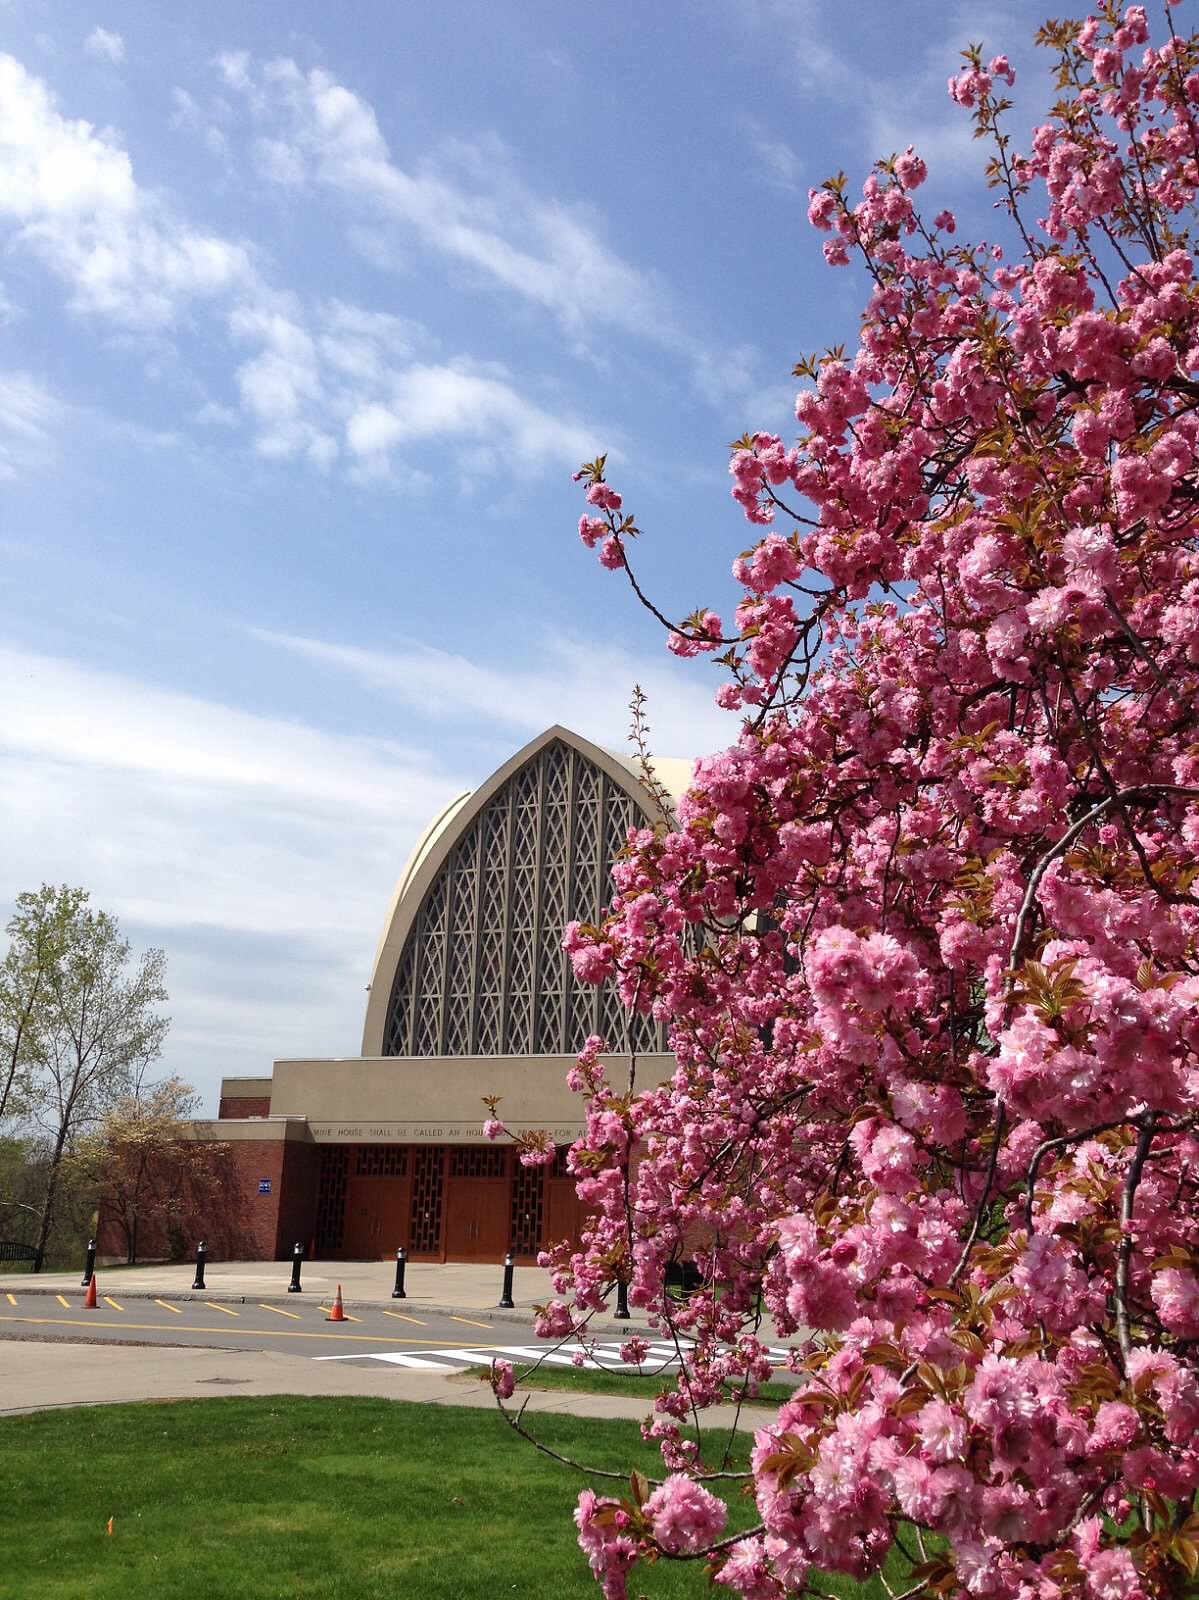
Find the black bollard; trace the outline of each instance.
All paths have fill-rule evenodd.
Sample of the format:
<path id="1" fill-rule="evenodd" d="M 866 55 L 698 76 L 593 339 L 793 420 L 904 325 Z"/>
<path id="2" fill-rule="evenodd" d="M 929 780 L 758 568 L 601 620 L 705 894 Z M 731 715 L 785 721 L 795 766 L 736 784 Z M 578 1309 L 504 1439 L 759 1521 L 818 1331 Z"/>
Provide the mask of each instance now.
<path id="1" fill-rule="evenodd" d="M 89 1240 L 86 1250 L 85 1263 L 81 1286 L 86 1288 L 90 1284 L 94 1272 L 96 1256 L 96 1242 L 94 1238 Z"/>
<path id="2" fill-rule="evenodd" d="M 392 1298 L 402 1299 L 407 1297 L 405 1287 L 406 1249 L 402 1246 L 397 1249 L 396 1260 L 395 1286 L 392 1292 Z"/>
<path id="3" fill-rule="evenodd" d="M 628 1302 L 628 1284 L 623 1280 L 619 1280 L 617 1287 L 617 1307 L 614 1315 L 617 1320 L 630 1320 L 630 1312 Z"/>
<path id="4" fill-rule="evenodd" d="M 499 1304 L 500 1308 L 514 1308 L 513 1292 L 514 1258 L 511 1248 L 505 1255 L 502 1294 Z"/>
<path id="5" fill-rule="evenodd" d="M 194 1280 L 192 1286 L 192 1290 L 205 1290 L 205 1270 L 207 1250 L 206 1242 L 202 1239 L 197 1245 L 195 1267 L 196 1267 Z"/>
<path id="6" fill-rule="evenodd" d="M 291 1281 L 288 1287 L 288 1293 L 301 1293 L 301 1266 L 304 1254 L 304 1246 L 298 1241 L 294 1246 Z"/>

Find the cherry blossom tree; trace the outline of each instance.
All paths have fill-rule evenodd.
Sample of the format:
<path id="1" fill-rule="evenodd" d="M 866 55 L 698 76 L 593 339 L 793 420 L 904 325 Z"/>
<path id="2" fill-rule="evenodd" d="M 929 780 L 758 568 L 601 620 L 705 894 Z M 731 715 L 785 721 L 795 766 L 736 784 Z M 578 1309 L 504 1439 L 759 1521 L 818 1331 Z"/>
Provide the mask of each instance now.
<path id="1" fill-rule="evenodd" d="M 594 1219 L 580 1248 L 552 1252 L 556 1298 L 540 1320 L 547 1335 L 583 1328 L 619 1281 L 655 1323 L 695 1343 L 646 1430 L 661 1441 L 666 1477 L 578 1501 L 578 1538 L 610 1600 L 639 1559 L 691 1559 L 743 1600 L 821 1592 L 820 1571 L 867 1575 L 908 1556 L 907 1595 L 1147 1600 L 1189 1592 L 1199 1558 L 1199 555 L 1199 297 L 1189 225 L 1199 177 L 1199 41 L 1175 33 L 1175 11 L 1110 2 L 1084 21 L 1047 23 L 1037 40 L 1055 56 L 1059 97 L 1025 151 L 1007 130 L 1009 60 L 971 48 L 948 90 L 988 144 L 1000 242 L 962 242 L 953 215 L 917 206 L 926 166 L 913 150 L 877 164 L 856 201 L 840 175 L 809 196 L 830 266 L 863 268 L 870 288 L 856 347 L 799 361 L 798 442 L 755 432 L 732 448 L 733 494 L 756 533 L 732 568 L 743 591 L 731 628 L 706 609 L 673 623 L 642 594 L 630 562 L 637 526 L 600 459 L 586 466 L 581 539 L 661 617 L 676 655 L 714 655 L 726 673 L 716 699 L 742 719 L 731 747 L 699 764 L 673 825 L 637 831 L 615 866 L 612 908 L 597 926 L 571 925 L 565 945 L 582 980 L 616 982 L 629 1006 L 667 1020 L 678 1068 L 663 1088 L 611 1082 L 596 1038 L 573 1069 L 588 1127 L 568 1158 Z M 769 1376 L 763 1312 L 792 1349 L 795 1394 L 754 1436 L 748 1467 L 693 1435 L 703 1409 Z M 685 1253 L 700 1261 L 705 1287 L 679 1307 L 663 1298 L 667 1267 Z M 725 1496 L 744 1476 L 757 1524 L 728 1535 Z M 502 1401 L 514 1382 L 501 1363 L 493 1379 Z"/>

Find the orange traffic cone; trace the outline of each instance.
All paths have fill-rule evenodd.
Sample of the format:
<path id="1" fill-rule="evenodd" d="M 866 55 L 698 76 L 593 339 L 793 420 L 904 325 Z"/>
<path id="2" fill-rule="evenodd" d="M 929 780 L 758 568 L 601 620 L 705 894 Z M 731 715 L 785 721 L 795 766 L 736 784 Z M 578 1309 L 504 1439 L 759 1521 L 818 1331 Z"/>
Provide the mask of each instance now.
<path id="1" fill-rule="evenodd" d="M 347 1320 L 344 1310 L 341 1285 L 338 1284 L 334 1300 L 327 1320 L 334 1321 L 342 1321 Z"/>
<path id="2" fill-rule="evenodd" d="M 88 1284 L 83 1303 L 84 1309 L 93 1309 L 97 1308 L 97 1281 L 94 1273 Z"/>

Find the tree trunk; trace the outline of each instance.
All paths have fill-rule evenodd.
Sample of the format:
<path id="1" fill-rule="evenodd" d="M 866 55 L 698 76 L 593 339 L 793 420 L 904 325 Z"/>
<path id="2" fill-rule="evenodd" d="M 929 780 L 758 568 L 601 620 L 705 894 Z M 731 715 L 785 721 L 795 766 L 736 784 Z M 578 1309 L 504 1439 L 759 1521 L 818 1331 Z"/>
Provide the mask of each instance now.
<path id="1" fill-rule="evenodd" d="M 53 1217 L 68 1126 L 64 1123 L 58 1134 L 47 1180 L 35 1257 L 31 1270 L 35 1273 L 42 1271 L 46 1246 L 53 1221 Z"/>

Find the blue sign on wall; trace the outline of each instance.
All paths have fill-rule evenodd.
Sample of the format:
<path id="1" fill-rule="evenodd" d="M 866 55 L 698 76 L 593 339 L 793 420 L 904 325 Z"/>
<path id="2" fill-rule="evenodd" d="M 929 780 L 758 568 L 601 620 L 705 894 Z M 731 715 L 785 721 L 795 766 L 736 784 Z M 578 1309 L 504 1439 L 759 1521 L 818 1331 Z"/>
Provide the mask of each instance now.
<path id="1" fill-rule="evenodd" d="M 261 1195 L 270 1195 L 272 1191 L 272 1180 L 268 1178 L 263 1178 L 258 1181 L 258 1193 Z"/>

